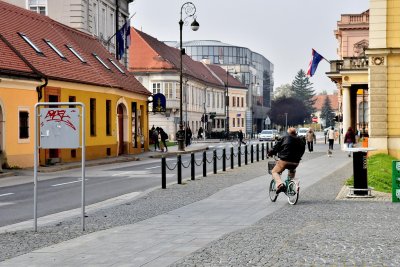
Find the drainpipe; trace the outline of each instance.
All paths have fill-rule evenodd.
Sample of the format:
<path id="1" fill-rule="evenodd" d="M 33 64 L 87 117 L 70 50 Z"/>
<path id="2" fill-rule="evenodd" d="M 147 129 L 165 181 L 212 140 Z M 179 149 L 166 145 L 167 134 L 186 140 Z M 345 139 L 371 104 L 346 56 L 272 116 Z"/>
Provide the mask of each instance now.
<path id="1" fill-rule="evenodd" d="M 43 95 L 42 90 L 43 88 L 47 86 L 48 82 L 48 78 L 46 77 L 44 77 L 45 81 L 44 84 L 40 85 L 36 87 L 36 90 L 38 94 L 38 102 L 40 102 L 40 99 L 41 101 Z"/>

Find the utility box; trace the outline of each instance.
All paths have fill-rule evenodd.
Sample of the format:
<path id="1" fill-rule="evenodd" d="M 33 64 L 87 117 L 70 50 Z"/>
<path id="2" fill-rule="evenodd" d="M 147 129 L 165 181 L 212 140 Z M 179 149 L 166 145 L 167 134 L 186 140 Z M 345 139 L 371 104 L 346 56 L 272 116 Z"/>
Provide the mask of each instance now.
<path id="1" fill-rule="evenodd" d="M 392 161 L 392 202 L 400 202 L 400 161 Z"/>

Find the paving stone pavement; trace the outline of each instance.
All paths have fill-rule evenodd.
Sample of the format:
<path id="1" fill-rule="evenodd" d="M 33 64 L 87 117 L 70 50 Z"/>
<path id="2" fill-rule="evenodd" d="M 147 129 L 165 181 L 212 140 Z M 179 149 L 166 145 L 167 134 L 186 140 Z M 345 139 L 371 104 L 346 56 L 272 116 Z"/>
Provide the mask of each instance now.
<path id="1" fill-rule="evenodd" d="M 272 203 L 267 199 L 265 174 L 240 184 L 229 187 L 205 199 L 153 218 L 137 223 L 94 233 L 49 247 L 0 263 L 0 266 L 166 266 L 227 266 L 400 266 L 400 248 L 395 244 L 399 237 L 399 224 L 400 208 L 398 204 L 374 199 L 346 201 L 338 197 L 346 178 L 352 174 L 351 162 L 342 152 L 336 152 L 332 159 L 321 153 L 303 162 L 299 168 L 301 175 L 301 189 L 299 203 L 291 207 L 281 194 L 276 203 Z M 223 175 L 247 175 L 242 172 L 235 171 Z"/>

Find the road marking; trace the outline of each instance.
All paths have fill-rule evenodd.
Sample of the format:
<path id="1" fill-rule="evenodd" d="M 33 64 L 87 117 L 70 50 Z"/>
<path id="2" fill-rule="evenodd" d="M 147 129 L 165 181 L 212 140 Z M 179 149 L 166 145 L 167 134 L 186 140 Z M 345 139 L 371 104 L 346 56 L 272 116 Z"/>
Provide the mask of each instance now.
<path id="1" fill-rule="evenodd" d="M 79 180 L 68 182 L 57 184 L 52 185 L 50 186 L 55 187 L 65 185 L 71 184 L 75 183 L 82 182 L 82 179 Z M 86 182 L 88 179 L 85 179 Z"/>
<path id="2" fill-rule="evenodd" d="M 150 174 L 150 172 L 148 171 L 144 171 L 138 170 L 140 171 L 130 171 L 118 172 L 112 175 L 112 176 L 116 177 L 114 176 L 141 176 L 146 175 L 146 176 Z"/>
<path id="3" fill-rule="evenodd" d="M 0 206 L 4 206 L 11 205 L 15 204 L 15 202 L 5 202 L 1 203 L 0 201 Z"/>
<path id="4" fill-rule="evenodd" d="M 152 167 L 146 168 L 148 170 L 162 167 L 160 166 L 156 166 Z"/>
<path id="5" fill-rule="evenodd" d="M 7 193 L 3 194 L 0 194 L 0 197 L 5 196 L 12 195 L 15 193 Z"/>

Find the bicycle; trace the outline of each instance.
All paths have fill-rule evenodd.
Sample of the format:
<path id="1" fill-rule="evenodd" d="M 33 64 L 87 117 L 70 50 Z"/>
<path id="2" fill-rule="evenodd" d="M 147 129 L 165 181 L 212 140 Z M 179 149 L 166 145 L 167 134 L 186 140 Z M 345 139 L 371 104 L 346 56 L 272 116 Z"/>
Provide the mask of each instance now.
<path id="1" fill-rule="evenodd" d="M 288 199 L 288 203 L 294 206 L 297 202 L 299 197 L 299 192 L 300 188 L 298 183 L 290 178 L 288 174 L 286 178 L 284 181 L 284 183 L 286 187 L 286 191 L 284 191 Z M 272 202 L 274 202 L 277 200 L 278 194 L 276 194 L 276 186 L 275 181 L 272 177 L 269 187 L 269 196 Z M 272 175 L 272 169 L 275 167 L 277 160 L 273 160 L 275 161 L 268 161 L 268 173 Z"/>

